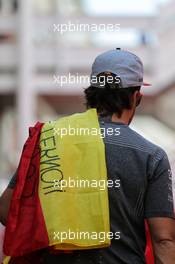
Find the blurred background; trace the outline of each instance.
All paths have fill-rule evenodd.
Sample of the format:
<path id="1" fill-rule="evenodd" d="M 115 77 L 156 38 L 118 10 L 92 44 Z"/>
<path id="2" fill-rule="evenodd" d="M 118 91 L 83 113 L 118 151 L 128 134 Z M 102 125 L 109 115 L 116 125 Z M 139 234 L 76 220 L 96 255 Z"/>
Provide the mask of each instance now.
<path id="1" fill-rule="evenodd" d="M 0 0 L 0 169 L 0 194 L 4 190 L 18 165 L 22 146 L 28 134 L 28 127 L 33 125 L 37 120 L 44 121 L 57 118 L 61 116 L 84 110 L 83 88 L 87 87 L 90 83 L 66 83 L 64 87 L 55 81 L 57 75 L 89 75 L 93 60 L 101 52 L 118 47 L 130 50 L 140 56 L 144 64 L 145 72 L 145 81 L 152 83 L 152 87 L 142 89 L 145 96 L 134 121 L 132 127 L 153 142 L 164 148 L 168 154 L 174 174 L 175 170 L 175 62 L 175 1 L 162 0 L 121 0 L 96 1 L 90 0 Z M 114 32 L 107 30 L 103 32 L 98 30 L 68 30 L 62 34 L 58 30 L 58 25 L 71 23 L 75 25 L 84 24 L 90 25 L 109 24 L 118 24 L 118 29 Z"/>
<path id="2" fill-rule="evenodd" d="M 84 110 L 83 88 L 87 87 L 89 83 L 66 83 L 63 87 L 54 79 L 59 75 L 89 75 L 93 60 L 101 52 L 118 47 L 130 50 L 140 56 L 144 64 L 145 72 L 145 81 L 152 83 L 152 87 L 143 89 L 144 99 L 132 126 L 150 140 L 163 147 L 167 152 L 173 168 L 175 167 L 175 124 L 174 120 L 175 112 L 175 28 L 175 1 L 145 0 L 133 0 L 131 5 L 130 0 L 111 0 L 105 1 L 95 0 L 34 0 L 0 0 L 0 169 L 0 193 L 4 189 L 18 164 L 22 146 L 28 134 L 28 127 L 34 124 L 37 120 L 45 121 L 61 116 Z M 58 29 L 58 25 L 74 23 L 78 29 L 78 24 L 106 24 L 117 24 L 119 29 L 114 32 L 93 30 L 68 30 L 61 33 Z"/>

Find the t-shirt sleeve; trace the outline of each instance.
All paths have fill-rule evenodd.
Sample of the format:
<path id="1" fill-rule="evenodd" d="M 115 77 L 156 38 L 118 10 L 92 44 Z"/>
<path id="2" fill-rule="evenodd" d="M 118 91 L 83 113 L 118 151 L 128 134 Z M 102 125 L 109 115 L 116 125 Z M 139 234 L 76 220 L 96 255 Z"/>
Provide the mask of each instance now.
<path id="1" fill-rule="evenodd" d="M 13 175 L 8 185 L 8 189 L 9 188 L 13 189 L 15 187 L 17 178 L 17 170 Z"/>
<path id="2" fill-rule="evenodd" d="M 148 179 L 148 183 L 145 200 L 145 218 L 158 217 L 166 217 L 175 218 L 174 208 L 173 193 L 172 177 L 172 173 L 167 155 L 164 151 L 162 151 L 158 153 L 160 154 L 155 155 L 153 159 L 152 168 L 152 174 L 150 178 Z"/>

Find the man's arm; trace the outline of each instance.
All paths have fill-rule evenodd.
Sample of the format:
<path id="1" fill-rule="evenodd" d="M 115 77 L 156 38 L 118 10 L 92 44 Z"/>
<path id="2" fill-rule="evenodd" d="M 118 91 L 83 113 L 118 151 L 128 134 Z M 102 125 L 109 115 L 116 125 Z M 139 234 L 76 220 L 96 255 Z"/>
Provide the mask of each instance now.
<path id="1" fill-rule="evenodd" d="M 7 218 L 9 209 L 12 196 L 14 187 L 15 187 L 17 179 L 17 170 L 16 170 L 11 179 L 6 189 L 3 193 L 0 198 L 0 222 L 4 225 L 6 225 Z"/>
<path id="2" fill-rule="evenodd" d="M 156 218 L 152 218 L 148 219 L 148 223 L 151 235 L 155 260 L 155 264 L 175 264 L 175 219 L 168 218 L 164 217 L 154 217 Z"/>
<path id="3" fill-rule="evenodd" d="M 4 225 L 6 225 L 7 218 L 9 209 L 12 196 L 13 192 L 13 189 L 11 188 L 6 188 L 6 189 L 3 193 L 0 198 L 0 222 Z"/>
<path id="4" fill-rule="evenodd" d="M 162 149 L 158 148 L 156 153 L 154 155 L 150 164 L 150 168 L 148 178 L 148 182 L 145 200 L 145 218 L 147 219 L 151 235 L 155 260 L 155 264 L 175 264 L 175 215 L 174 211 L 175 209 L 173 200 L 172 181 L 172 174 L 168 158 L 166 154 Z"/>

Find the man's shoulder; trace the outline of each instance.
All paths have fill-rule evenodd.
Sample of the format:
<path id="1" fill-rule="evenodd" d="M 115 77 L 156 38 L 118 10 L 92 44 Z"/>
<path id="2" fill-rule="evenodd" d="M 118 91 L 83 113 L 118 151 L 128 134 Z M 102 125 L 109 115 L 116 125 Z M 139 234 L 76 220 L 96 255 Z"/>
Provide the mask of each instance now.
<path id="1" fill-rule="evenodd" d="M 154 155 L 160 158 L 166 155 L 166 152 L 158 145 L 152 142 L 131 128 L 129 127 L 128 133 L 129 135 L 130 140 L 135 142 L 135 144 L 139 147 L 141 147 L 144 151 Z"/>

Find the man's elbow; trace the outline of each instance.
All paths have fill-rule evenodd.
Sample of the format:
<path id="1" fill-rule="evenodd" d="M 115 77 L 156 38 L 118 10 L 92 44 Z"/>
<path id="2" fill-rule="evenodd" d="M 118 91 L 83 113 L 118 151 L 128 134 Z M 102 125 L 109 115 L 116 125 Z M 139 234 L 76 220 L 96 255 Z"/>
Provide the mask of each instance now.
<path id="1" fill-rule="evenodd" d="M 154 237 L 153 242 L 153 244 L 157 245 L 155 246 L 164 247 L 174 247 L 175 249 L 175 232 L 173 229 L 172 232 L 169 232 L 165 234 L 160 235 L 156 237 Z"/>
<path id="2" fill-rule="evenodd" d="M 169 246 L 167 247 L 174 246 L 175 248 L 175 238 L 171 237 L 173 238 L 168 238 L 160 239 L 159 241 L 155 242 L 156 244 L 161 246 L 164 247 Z"/>
<path id="3" fill-rule="evenodd" d="M 174 233 L 173 235 L 165 238 L 161 238 L 155 241 L 154 239 L 153 244 L 153 245 L 155 260 L 155 264 L 163 263 L 170 264 L 174 264 L 175 262 L 175 240 Z"/>

